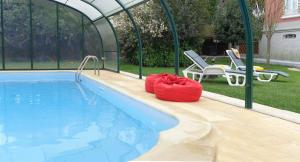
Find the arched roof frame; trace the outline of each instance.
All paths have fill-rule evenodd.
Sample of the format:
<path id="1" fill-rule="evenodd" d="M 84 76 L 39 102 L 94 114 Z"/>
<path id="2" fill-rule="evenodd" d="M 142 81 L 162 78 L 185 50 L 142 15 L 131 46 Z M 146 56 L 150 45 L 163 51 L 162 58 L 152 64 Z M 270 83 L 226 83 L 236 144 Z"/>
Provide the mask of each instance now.
<path id="1" fill-rule="evenodd" d="M 133 26 L 136 36 L 138 45 L 139 61 L 139 78 L 142 79 L 143 56 L 143 50 L 141 36 L 138 25 L 136 23 L 129 9 L 144 3 L 148 2 L 150 0 L 50 0 L 52 1 L 60 3 L 73 8 L 89 17 L 92 22 L 96 22 L 104 18 L 109 24 L 115 36 L 118 54 L 118 69 L 118 73 L 120 69 L 119 66 L 119 59 L 120 49 L 116 31 L 109 18 L 109 17 L 117 14 L 123 11 L 127 14 Z M 169 9 L 165 0 L 160 0 L 161 5 L 163 10 L 164 10 L 169 22 L 170 28 L 172 32 L 174 41 L 175 59 L 175 73 L 179 75 L 179 42 L 175 24 L 174 19 Z"/>

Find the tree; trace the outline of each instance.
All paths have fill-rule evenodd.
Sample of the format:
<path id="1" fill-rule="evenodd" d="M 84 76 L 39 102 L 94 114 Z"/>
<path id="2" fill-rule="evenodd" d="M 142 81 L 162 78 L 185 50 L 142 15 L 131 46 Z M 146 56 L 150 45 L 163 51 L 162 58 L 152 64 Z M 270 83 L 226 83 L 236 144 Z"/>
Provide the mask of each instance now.
<path id="1" fill-rule="evenodd" d="M 265 27 L 265 33 L 267 40 L 267 50 L 266 61 L 269 65 L 270 62 L 271 54 L 271 43 L 272 37 L 280 20 L 281 15 L 282 17 L 283 11 L 284 1 L 282 0 L 266 0 L 265 3 L 265 19 L 264 23 Z"/>
<path id="2" fill-rule="evenodd" d="M 263 31 L 264 21 L 265 16 L 264 14 L 264 10 L 265 0 L 249 0 L 250 9 L 252 14 L 251 15 L 252 25 L 254 40 L 257 41 L 261 40 Z"/>
<path id="3" fill-rule="evenodd" d="M 153 0 L 134 8 L 130 9 L 133 15 L 135 20 L 139 26 L 142 35 L 144 51 L 144 66 L 174 66 L 174 57 L 172 35 L 165 14 L 160 5 L 160 0 Z M 199 49 L 202 43 L 207 36 L 212 34 L 210 16 L 208 0 L 168 0 L 168 3 L 174 16 L 182 50 Z M 128 16 L 124 12 L 113 17 L 113 21 L 119 34 L 119 38 L 122 49 L 122 55 L 127 62 L 137 64 L 136 43 L 136 39 L 130 21 L 128 21 Z"/>
<path id="4" fill-rule="evenodd" d="M 210 14 L 212 9 L 215 9 L 210 4 L 214 5 L 213 4 L 214 0 L 210 0 L 210 2 L 206 0 L 168 0 L 169 5 L 172 9 L 177 26 L 180 41 L 183 48 L 185 48 L 185 44 L 187 43 L 188 45 L 193 47 L 198 46 L 203 43 L 204 39 L 212 34 Z"/>
<path id="5" fill-rule="evenodd" d="M 217 8 L 215 18 L 214 24 L 216 37 L 219 40 L 225 43 L 228 43 L 235 44 L 239 42 L 244 40 L 245 35 L 243 27 L 244 27 L 241 17 L 241 13 L 239 5 L 237 1 L 235 0 L 227 0 L 225 1 L 220 3 Z"/>
<path id="6" fill-rule="evenodd" d="M 220 2 L 215 13 L 215 19 L 214 24 L 215 28 L 216 38 L 225 43 L 230 43 L 234 44 L 244 40 L 244 26 L 241 17 L 241 13 L 239 3 L 235 0 L 225 0 L 224 2 Z M 249 7 L 252 24 L 254 39 L 256 41 L 260 40 L 262 36 L 262 33 L 264 21 L 264 0 L 249 0 Z"/>

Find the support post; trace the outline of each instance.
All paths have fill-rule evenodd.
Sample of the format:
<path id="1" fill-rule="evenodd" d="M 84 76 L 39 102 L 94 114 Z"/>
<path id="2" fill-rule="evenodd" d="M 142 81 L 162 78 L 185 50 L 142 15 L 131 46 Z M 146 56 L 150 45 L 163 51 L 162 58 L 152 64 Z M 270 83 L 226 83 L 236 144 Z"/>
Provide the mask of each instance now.
<path id="1" fill-rule="evenodd" d="M 2 49 L 1 47 L 2 52 L 1 50 L 2 54 L 2 67 L 4 71 L 5 69 L 5 49 L 4 44 L 5 46 L 4 37 L 4 20 L 3 11 L 4 9 L 3 4 L 3 0 L 1 0 L 1 41 Z"/>
<path id="2" fill-rule="evenodd" d="M 29 0 L 29 6 L 30 18 L 29 16 L 30 24 L 30 59 L 31 65 L 31 69 L 32 71 L 34 67 L 33 64 L 33 59 L 34 55 L 33 50 L 33 31 L 32 27 L 33 23 L 32 22 L 32 0 Z"/>
<path id="3" fill-rule="evenodd" d="M 60 37 L 59 22 L 59 6 L 60 5 L 56 4 L 56 39 L 57 37 L 56 44 L 57 42 L 56 46 L 56 50 L 58 51 L 56 51 L 57 63 L 57 69 L 60 69 Z"/>
<path id="4" fill-rule="evenodd" d="M 244 23 L 244 26 L 246 34 L 247 51 L 246 54 L 246 78 L 245 97 L 245 108 L 250 109 L 253 107 L 253 38 L 251 24 L 251 20 L 249 16 L 248 5 L 246 0 L 239 0 L 239 2 L 243 19 Z"/>
<path id="5" fill-rule="evenodd" d="M 137 40 L 138 40 L 138 44 L 139 58 L 139 79 L 142 79 L 143 74 L 142 70 L 143 66 L 143 50 L 141 36 L 140 31 L 138 27 L 138 26 L 134 20 L 133 15 L 131 13 L 124 5 L 120 0 L 115 0 L 123 9 L 125 11 L 129 18 L 133 26 Z"/>
<path id="6" fill-rule="evenodd" d="M 165 0 L 160 0 L 160 3 L 168 20 L 169 26 L 171 29 L 173 37 L 174 48 L 175 54 L 175 60 L 174 65 L 175 63 L 175 74 L 179 75 L 179 63 L 180 49 L 180 45 L 178 35 L 174 18 L 171 12 L 171 10 L 168 4 Z"/>
<path id="7" fill-rule="evenodd" d="M 81 15 L 81 49 L 82 61 L 84 59 L 85 55 L 85 47 L 84 49 L 85 37 L 84 39 L 85 35 L 85 31 L 84 22 L 84 17 L 82 13 Z"/>

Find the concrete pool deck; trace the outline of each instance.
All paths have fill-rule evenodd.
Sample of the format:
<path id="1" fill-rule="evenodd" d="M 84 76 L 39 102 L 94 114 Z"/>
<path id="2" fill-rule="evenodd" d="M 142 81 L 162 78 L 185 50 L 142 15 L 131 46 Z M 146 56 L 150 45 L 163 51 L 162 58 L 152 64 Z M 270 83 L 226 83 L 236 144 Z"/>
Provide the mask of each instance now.
<path id="1" fill-rule="evenodd" d="M 179 125 L 169 130 L 162 132 L 159 143 L 151 150 L 134 161 L 202 161 L 238 162 L 242 161 L 247 162 L 300 162 L 300 125 L 277 118 L 216 101 L 203 97 L 200 102 L 190 103 L 176 103 L 157 100 L 155 96 L 144 91 L 144 80 L 140 80 L 124 75 L 105 71 L 101 71 L 100 77 L 93 75 L 93 72 L 87 72 L 83 75 L 94 79 L 108 86 L 136 99 L 154 107 L 175 117 L 179 120 Z"/>

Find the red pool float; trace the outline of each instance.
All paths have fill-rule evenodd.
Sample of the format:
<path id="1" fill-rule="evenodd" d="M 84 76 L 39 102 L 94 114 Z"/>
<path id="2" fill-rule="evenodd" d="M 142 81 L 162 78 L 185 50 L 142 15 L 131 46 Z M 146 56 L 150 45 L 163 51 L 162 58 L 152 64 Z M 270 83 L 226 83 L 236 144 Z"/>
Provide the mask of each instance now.
<path id="1" fill-rule="evenodd" d="M 202 85 L 199 83 L 193 80 L 186 78 L 178 77 L 174 75 L 166 75 L 168 76 L 164 76 L 156 81 L 154 84 L 154 88 L 155 94 L 158 99 L 169 101 L 178 102 L 195 102 L 199 100 L 202 94 Z"/>
<path id="2" fill-rule="evenodd" d="M 160 74 L 152 74 L 148 76 L 147 77 L 145 83 L 145 87 L 146 91 L 150 93 L 154 93 L 154 84 L 156 80 L 168 75 L 170 74 L 162 73 Z"/>

